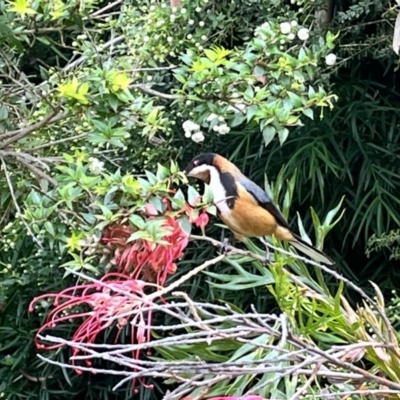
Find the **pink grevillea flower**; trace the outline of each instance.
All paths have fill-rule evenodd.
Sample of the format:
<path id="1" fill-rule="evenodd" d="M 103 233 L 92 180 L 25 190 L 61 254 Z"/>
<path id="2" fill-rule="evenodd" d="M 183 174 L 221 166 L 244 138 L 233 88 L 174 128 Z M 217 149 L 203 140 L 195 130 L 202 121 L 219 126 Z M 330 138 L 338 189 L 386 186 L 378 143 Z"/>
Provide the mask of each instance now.
<path id="1" fill-rule="evenodd" d="M 167 216 L 162 228 L 170 232 L 162 237 L 162 243 L 157 243 L 144 239 L 140 239 L 130 242 L 128 240 L 132 233 L 134 233 L 134 227 L 116 224 L 111 225 L 104 229 L 101 242 L 114 252 L 113 263 L 117 265 L 118 272 L 128 274 L 136 280 L 140 277 L 146 281 L 151 280 L 155 280 L 157 284 L 163 285 L 168 275 L 176 272 L 176 261 L 182 258 L 184 250 L 188 244 L 188 236 L 182 229 L 178 221 L 171 217 Z"/>
<path id="2" fill-rule="evenodd" d="M 152 311 L 139 311 L 144 307 L 150 306 L 151 302 L 144 292 L 147 283 L 119 273 L 109 273 L 102 278 L 99 283 L 90 283 L 73 286 L 58 293 L 45 294 L 34 298 L 29 307 L 29 311 L 33 313 L 35 304 L 42 299 L 53 299 L 53 308 L 49 313 L 44 324 L 38 331 L 35 338 L 37 348 L 45 350 L 52 350 L 63 346 L 63 344 L 46 345 L 41 342 L 38 336 L 48 329 L 53 329 L 61 324 L 79 320 L 81 323 L 71 338 L 71 342 L 82 343 L 94 343 L 101 332 L 109 328 L 117 328 L 118 330 L 115 341 L 118 341 L 121 331 L 130 322 L 137 326 L 130 326 L 130 338 L 132 343 L 144 343 L 150 341 L 150 329 L 144 327 L 151 325 Z M 78 355 L 82 350 L 72 346 L 72 356 Z M 138 359 L 140 351 L 136 349 L 132 354 L 133 359 Z M 136 314 L 126 315 L 133 310 L 137 310 Z M 82 373 L 78 366 L 75 370 L 78 374 Z M 85 360 L 87 366 L 91 366 L 90 360 Z"/>

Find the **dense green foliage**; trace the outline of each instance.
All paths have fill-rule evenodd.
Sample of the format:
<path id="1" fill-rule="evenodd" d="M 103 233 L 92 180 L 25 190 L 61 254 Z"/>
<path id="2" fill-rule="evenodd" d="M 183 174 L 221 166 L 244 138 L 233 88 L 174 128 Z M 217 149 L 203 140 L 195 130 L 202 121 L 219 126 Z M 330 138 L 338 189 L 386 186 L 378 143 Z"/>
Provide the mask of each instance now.
<path id="1" fill-rule="evenodd" d="M 78 2 L 55 0 L 0 0 L 0 389 L 5 399 L 131 398 L 129 385 L 110 392 L 117 380 L 111 375 L 79 374 L 38 360 L 33 340 L 51 306 L 43 300 L 33 314 L 27 308 L 34 297 L 46 293 L 56 293 L 76 283 L 78 278 L 65 272 L 65 266 L 98 278 L 110 269 L 110 258 L 96 242 L 109 223 L 125 223 L 139 232 L 135 238 L 162 244 L 168 232 L 162 229 L 166 213 L 189 230 L 194 219 L 186 207 L 185 198 L 193 205 L 198 194 L 178 172 L 197 153 L 211 150 L 227 156 L 262 186 L 267 174 L 269 190 L 293 226 L 338 260 L 337 270 L 380 297 L 367 281 L 375 281 L 388 298 L 399 283 L 395 259 L 400 213 L 398 56 L 391 50 L 392 29 L 397 10 L 390 2 L 351 2 L 204 0 L 175 2 L 153 1 Z M 383 320 L 368 309 L 352 311 L 360 293 L 346 291 L 349 304 L 340 303 L 342 290 L 336 279 L 314 272 L 302 262 L 281 255 L 268 271 L 261 263 L 234 256 L 187 281 L 181 288 L 195 301 L 225 302 L 246 313 L 252 303 L 259 311 L 285 313 L 294 329 L 321 346 L 370 339 L 367 323 L 379 325 L 374 334 L 391 336 Z M 208 242 L 190 242 L 175 274 L 167 276 L 170 283 L 214 255 L 215 250 Z M 260 354 L 241 347 L 243 343 L 227 341 L 209 351 L 220 361 L 250 357 L 271 357 L 271 353 Z M 368 349 L 365 356 L 372 368 L 397 383 L 400 379 L 394 355 L 389 361 L 378 351 Z M 263 389 L 262 396 L 290 398 L 298 381 L 280 381 Z M 197 355 L 200 349 L 183 347 L 156 355 L 167 360 L 184 359 Z M 162 379 L 154 379 L 155 390 L 140 389 L 141 399 L 157 398 L 167 389 Z M 251 380 L 237 379 L 227 393 L 221 393 L 221 386 L 214 388 L 214 394 L 243 394 Z M 206 234 L 218 239 L 225 235 L 212 216 Z M 300 276 L 305 287 L 323 297 L 302 296 L 293 277 Z M 52 359 L 68 362 L 68 349 L 45 353 Z M 147 222 L 146 205 L 151 204 L 160 214 L 155 221 Z M 197 203 L 193 215 L 198 218 L 201 207 L 214 214 L 212 205 Z M 56 331 L 65 338 L 73 335 L 74 324 Z M 397 300 L 389 308 L 391 321 L 396 322 Z M 112 342 L 114 333 L 104 332 L 99 340 Z M 288 263 L 294 274 L 283 272 Z M 168 317 L 158 317 L 160 323 L 169 322 Z M 167 213 L 165 199 L 173 205 Z M 120 340 L 130 340 L 126 330 Z M 366 255 L 367 242 L 373 251 Z"/>

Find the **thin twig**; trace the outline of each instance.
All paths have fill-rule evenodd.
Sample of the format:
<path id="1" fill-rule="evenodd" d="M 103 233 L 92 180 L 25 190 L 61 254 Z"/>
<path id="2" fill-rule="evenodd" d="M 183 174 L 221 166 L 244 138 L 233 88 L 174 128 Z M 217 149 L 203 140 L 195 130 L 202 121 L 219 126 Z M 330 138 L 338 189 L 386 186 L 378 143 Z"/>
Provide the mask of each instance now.
<path id="1" fill-rule="evenodd" d="M 175 281 L 168 286 L 148 296 L 148 300 L 153 300 L 157 298 L 157 297 L 161 297 L 175 289 L 188 280 L 192 277 L 196 275 L 200 272 L 208 267 L 217 263 L 223 260 L 226 256 L 224 253 L 213 259 L 207 261 L 192 270 L 186 274 L 176 281 Z"/>
<path id="2" fill-rule="evenodd" d="M 89 134 L 87 133 L 77 135 L 49 142 L 32 148 L 25 149 L 24 151 L 27 152 L 33 152 L 41 149 L 55 146 L 59 144 L 71 141 L 80 139 L 85 137 Z"/>
<path id="3" fill-rule="evenodd" d="M 314 369 L 311 375 L 307 380 L 304 385 L 299 388 L 294 394 L 295 395 L 291 396 L 289 400 L 298 400 L 300 397 L 307 389 L 312 383 L 315 379 L 319 370 L 321 365 L 319 364 L 317 364 Z"/>
<path id="4" fill-rule="evenodd" d="M 11 144 L 15 142 L 28 135 L 34 131 L 43 127 L 57 122 L 66 118 L 68 116 L 65 114 L 58 114 L 54 111 L 45 117 L 41 121 L 23 128 L 16 130 L 7 132 L 1 135 L 0 136 L 0 141 L 8 138 L 10 139 L 3 141 L 5 142 L 0 142 L 0 148 L 4 149 Z"/>

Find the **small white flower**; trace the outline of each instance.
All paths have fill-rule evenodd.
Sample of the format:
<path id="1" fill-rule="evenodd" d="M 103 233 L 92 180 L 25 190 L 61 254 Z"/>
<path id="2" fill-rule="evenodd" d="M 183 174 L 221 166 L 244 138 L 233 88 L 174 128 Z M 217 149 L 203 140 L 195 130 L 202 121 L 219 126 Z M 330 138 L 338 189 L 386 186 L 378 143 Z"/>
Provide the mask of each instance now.
<path id="1" fill-rule="evenodd" d="M 336 63 L 336 59 L 337 59 L 336 55 L 332 53 L 328 54 L 325 58 L 325 61 L 328 66 L 331 66 L 335 64 Z"/>
<path id="2" fill-rule="evenodd" d="M 295 34 L 291 33 L 287 36 L 289 40 L 294 40 L 295 36 Z"/>
<path id="3" fill-rule="evenodd" d="M 98 175 L 103 171 L 104 167 L 104 162 L 101 161 L 96 158 L 90 158 L 89 161 L 89 169 L 94 175 Z"/>
<path id="4" fill-rule="evenodd" d="M 193 25 L 194 24 L 194 20 L 189 20 L 188 23 L 189 25 Z"/>
<path id="5" fill-rule="evenodd" d="M 309 37 L 309 30 L 306 28 L 302 28 L 298 31 L 297 35 L 300 40 L 306 41 Z"/>
<path id="6" fill-rule="evenodd" d="M 290 23 L 292 27 L 296 27 L 298 25 L 297 21 L 293 20 L 294 21 L 290 21 L 292 22 Z"/>
<path id="7" fill-rule="evenodd" d="M 184 8 L 182 8 L 181 11 L 182 14 L 184 14 L 188 11 Z"/>
<path id="8" fill-rule="evenodd" d="M 186 132 L 185 130 L 185 134 L 184 134 L 186 138 L 190 138 L 191 136 L 191 132 L 187 130 Z"/>
<path id="9" fill-rule="evenodd" d="M 219 129 L 218 131 L 220 135 L 224 135 L 230 132 L 230 127 L 226 124 L 221 124 L 220 126 L 219 124 Z"/>
<path id="10" fill-rule="evenodd" d="M 213 120 L 218 118 L 218 117 L 215 113 L 211 113 L 207 118 L 206 121 L 209 122 L 213 121 Z"/>
<path id="11" fill-rule="evenodd" d="M 291 30 L 291 24 L 288 22 L 282 22 L 284 23 L 280 23 L 280 30 L 282 34 L 289 34 Z"/>
<path id="12" fill-rule="evenodd" d="M 182 126 L 185 131 L 190 131 L 188 132 L 197 131 L 200 129 L 200 126 L 192 121 L 191 120 L 187 120 L 183 122 Z"/>
<path id="13" fill-rule="evenodd" d="M 269 28 L 270 26 L 271 25 L 267 22 L 265 22 L 260 26 L 263 28 Z"/>
<path id="14" fill-rule="evenodd" d="M 198 7 L 194 10 L 197 12 L 201 12 L 202 11 L 201 7 Z"/>
<path id="15" fill-rule="evenodd" d="M 201 39 L 205 41 L 206 39 L 207 41 L 207 36 L 203 35 L 202 34 Z"/>
<path id="16" fill-rule="evenodd" d="M 168 37 L 167 40 L 169 43 L 172 43 L 173 39 L 172 37 Z"/>
<path id="17" fill-rule="evenodd" d="M 200 21 L 199 24 L 200 27 L 204 27 L 205 23 L 204 21 Z"/>
<path id="18" fill-rule="evenodd" d="M 219 132 L 219 125 L 215 125 L 213 128 L 213 131 L 218 132 Z"/>
<path id="19" fill-rule="evenodd" d="M 193 35 L 192 37 L 192 34 L 188 34 L 187 37 L 188 40 L 192 39 Z"/>
<path id="20" fill-rule="evenodd" d="M 205 137 L 203 133 L 204 132 L 199 131 L 195 133 L 191 136 L 191 138 L 194 142 L 199 143 L 204 141 Z"/>

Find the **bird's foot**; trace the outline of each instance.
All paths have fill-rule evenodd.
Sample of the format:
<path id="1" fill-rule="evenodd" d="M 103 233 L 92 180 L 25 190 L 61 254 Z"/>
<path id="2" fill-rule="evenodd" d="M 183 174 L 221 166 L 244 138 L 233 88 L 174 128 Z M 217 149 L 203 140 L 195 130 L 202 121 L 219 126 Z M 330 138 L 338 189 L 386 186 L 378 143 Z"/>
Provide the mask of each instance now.
<path id="1" fill-rule="evenodd" d="M 263 261 L 263 265 L 265 266 L 271 264 L 271 255 L 268 244 L 264 239 L 261 239 L 261 241 L 264 245 L 266 250 L 266 253 Z"/>
<path id="2" fill-rule="evenodd" d="M 230 245 L 229 239 L 227 238 L 225 238 L 222 240 L 221 249 L 223 253 L 227 253 L 229 249 Z"/>
<path id="3" fill-rule="evenodd" d="M 262 262 L 264 266 L 266 266 L 270 264 L 271 264 L 271 260 L 269 248 L 267 246 L 266 249 L 266 253 L 263 261 Z"/>

